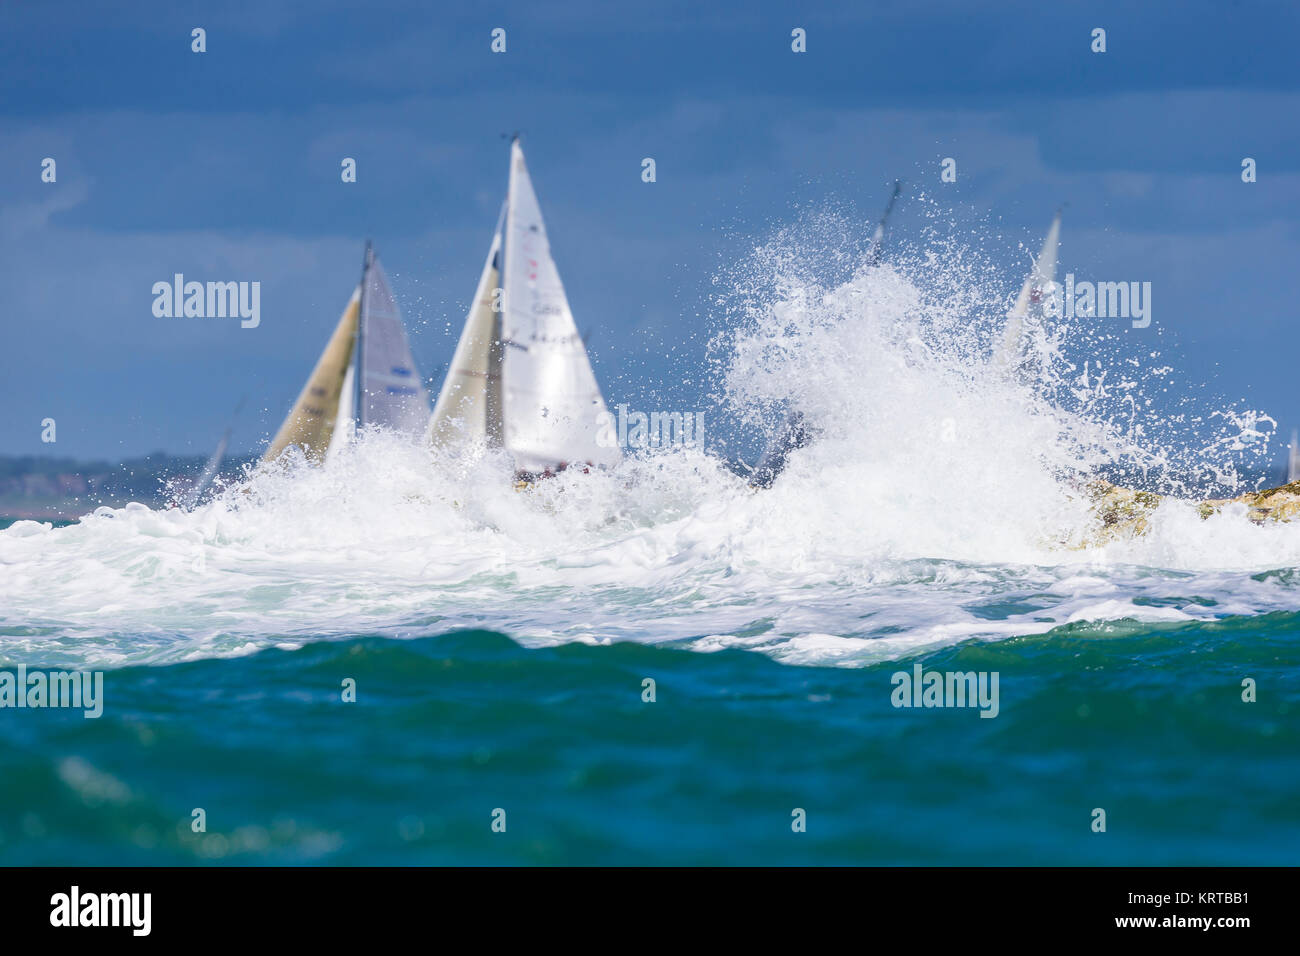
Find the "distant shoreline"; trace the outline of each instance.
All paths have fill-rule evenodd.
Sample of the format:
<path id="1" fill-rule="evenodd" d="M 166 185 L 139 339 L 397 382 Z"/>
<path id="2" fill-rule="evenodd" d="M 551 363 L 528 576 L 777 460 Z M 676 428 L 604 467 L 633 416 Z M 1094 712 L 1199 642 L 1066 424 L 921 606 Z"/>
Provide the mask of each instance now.
<path id="1" fill-rule="evenodd" d="M 85 510 L 54 508 L 20 508 L 0 507 L 0 522 L 5 521 L 11 522 L 21 520 L 74 520 L 78 517 L 89 512 Z"/>
<path id="2" fill-rule="evenodd" d="M 199 456 L 174 456 L 159 452 L 115 463 L 29 455 L 22 456 L 0 455 L 0 528 L 21 520 L 52 521 L 69 524 L 103 506 L 119 508 L 134 500 L 152 508 L 161 508 L 191 484 L 201 471 L 207 458 Z M 242 466 L 251 455 L 229 458 L 221 476 L 228 480 L 237 480 L 242 474 Z"/>
<path id="3" fill-rule="evenodd" d="M 0 514 L 0 532 L 21 521 L 29 520 L 43 523 L 47 522 L 56 527 L 62 527 L 74 524 L 80 519 L 80 515 L 75 516 L 48 514 L 7 514 Z"/>
<path id="4" fill-rule="evenodd" d="M 123 497 L 96 497 L 92 499 L 80 497 L 49 500 L 25 501 L 20 498 L 8 496 L 0 499 L 0 528 L 21 520 L 51 521 L 71 523 L 101 507 L 120 508 L 132 501 L 138 501 L 150 507 L 158 507 L 164 504 L 153 496 Z"/>

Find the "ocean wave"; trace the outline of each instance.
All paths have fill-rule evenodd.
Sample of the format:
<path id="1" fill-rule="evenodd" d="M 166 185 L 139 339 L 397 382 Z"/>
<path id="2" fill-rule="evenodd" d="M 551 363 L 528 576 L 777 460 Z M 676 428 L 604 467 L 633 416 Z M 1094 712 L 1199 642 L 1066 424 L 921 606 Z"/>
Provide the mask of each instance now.
<path id="1" fill-rule="evenodd" d="M 779 234 L 733 274 L 713 346 L 719 408 L 736 422 L 770 423 L 773 410 L 801 410 L 819 434 L 769 490 L 758 492 L 704 448 L 646 449 L 606 472 L 561 474 L 518 493 L 503 455 L 479 448 L 452 455 L 372 430 L 321 467 L 293 455 L 254 470 L 195 509 L 101 508 L 68 528 L 21 521 L 0 533 L 0 659 L 112 667 L 228 656 L 356 634 L 401 637 L 462 628 L 496 629 L 529 646 L 573 642 L 677 642 L 703 650 L 747 646 L 787 663 L 855 665 L 967 640 L 1015 637 L 1082 620 L 1197 621 L 1295 608 L 1300 524 L 1254 525 L 1240 507 L 1203 519 L 1192 506 L 1169 502 L 1152 515 L 1144 533 L 1091 544 L 1098 520 L 1078 481 L 1104 467 L 1158 468 L 1183 459 L 1193 442 L 1178 444 L 1181 415 L 1132 414 L 1143 402 L 1142 375 L 1086 331 L 1061 329 L 1040 345 L 1036 380 L 992 375 L 984 361 L 1000 310 L 996 275 L 977 251 L 940 243 L 901 253 L 894 265 L 865 265 L 846 252 L 825 255 L 831 226 L 820 220 L 809 238 Z M 1214 475 L 1233 477 L 1233 459 L 1216 451 L 1255 440 L 1259 416 L 1239 411 L 1214 418 L 1218 431 L 1193 449 Z M 1058 339 L 1068 333 L 1091 343 L 1085 366 Z"/>

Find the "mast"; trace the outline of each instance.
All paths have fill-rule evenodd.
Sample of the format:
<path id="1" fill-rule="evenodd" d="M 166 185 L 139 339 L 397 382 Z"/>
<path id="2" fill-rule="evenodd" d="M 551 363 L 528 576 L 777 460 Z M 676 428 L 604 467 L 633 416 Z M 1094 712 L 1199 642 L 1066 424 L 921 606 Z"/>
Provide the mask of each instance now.
<path id="1" fill-rule="evenodd" d="M 882 251 L 886 225 L 892 211 L 901 191 L 901 181 L 895 180 L 893 191 L 883 214 L 873 235 L 872 246 L 869 256 L 869 263 L 874 265 L 879 261 Z"/>
<path id="2" fill-rule="evenodd" d="M 497 279 L 500 295 L 494 294 L 494 310 L 488 357 L 488 372 L 485 402 L 485 439 L 489 447 L 501 447 L 504 443 L 505 426 L 504 421 L 504 359 L 503 322 L 506 306 L 505 296 L 508 241 L 508 220 L 510 205 L 510 186 L 512 179 L 514 145 L 520 140 L 520 133 L 516 131 L 510 135 L 509 154 L 511 158 L 508 166 L 506 198 L 502 204 L 497 223 L 497 233 L 501 236 L 497 266 Z"/>
<path id="3" fill-rule="evenodd" d="M 503 322 L 506 306 L 505 296 L 508 252 L 510 245 L 508 241 L 508 218 L 510 210 L 510 189 L 513 176 L 513 164 L 514 146 L 520 141 L 521 135 L 517 129 L 510 135 L 510 141 L 506 196 L 499 214 L 497 230 L 501 237 L 497 275 L 501 294 L 495 297 L 496 309 L 494 313 L 489 353 L 486 405 L 486 440 L 489 446 L 499 447 L 504 444 L 505 426 L 504 397 L 504 353 Z"/>
<path id="4" fill-rule="evenodd" d="M 353 414 L 355 430 L 359 431 L 365 424 L 365 395 L 363 377 L 362 349 L 364 342 L 364 331 L 366 314 L 367 278 L 374 256 L 371 240 L 367 239 L 363 256 L 363 266 L 360 282 L 361 297 L 352 360 L 354 372 L 354 403 Z"/>
<path id="5" fill-rule="evenodd" d="M 507 199 L 503 201 L 495 232 L 502 237 L 497 255 L 497 288 L 501 290 L 500 296 L 493 289 L 493 300 L 495 307 L 489 344 L 485 404 L 485 440 L 489 447 L 499 447 L 503 444 L 504 420 L 502 396 L 503 392 L 503 363 L 502 318 L 504 311 L 504 285 L 506 253 L 506 243 L 505 226 L 509 201 L 507 189 Z M 514 139 L 519 139 L 516 132 Z"/>

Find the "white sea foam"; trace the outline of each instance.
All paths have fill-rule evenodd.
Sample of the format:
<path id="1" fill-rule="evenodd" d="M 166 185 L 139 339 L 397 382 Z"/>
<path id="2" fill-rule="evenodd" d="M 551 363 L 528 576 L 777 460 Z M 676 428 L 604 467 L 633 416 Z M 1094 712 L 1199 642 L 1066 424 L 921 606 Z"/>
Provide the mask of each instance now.
<path id="1" fill-rule="evenodd" d="M 677 642 L 702 651 L 736 647 L 760 651 L 789 664 L 859 665 L 961 641 L 1034 634 L 1079 621 L 1177 622 L 1296 608 L 1300 575 L 1259 573 L 1300 566 L 1300 524 L 1257 527 L 1237 508 L 1203 521 L 1191 506 L 1167 505 L 1154 514 L 1147 534 L 1098 547 L 1080 548 L 1097 527 L 1075 482 L 1098 465 L 1167 469 L 1191 448 L 1220 477 L 1232 478 L 1233 460 L 1215 453 L 1260 441 L 1261 416 L 1233 409 L 1198 446 L 1179 431 L 1179 415 L 1157 416 L 1144 405 L 1141 364 L 1101 348 L 1101 336 L 1062 328 L 1039 332 L 1033 381 L 999 379 L 983 364 L 1009 285 L 972 252 L 939 242 L 899 257 L 902 265 L 860 268 L 850 252 L 824 256 L 829 280 L 808 263 L 827 246 L 824 221 L 804 235 L 779 234 L 736 271 L 718 313 L 726 322 L 712 345 L 721 413 L 756 424 L 789 406 L 801 410 L 819 434 L 769 490 L 757 492 L 702 449 L 678 448 L 640 454 L 607 473 L 559 475 L 522 494 L 512 490 L 504 457 L 480 453 L 451 458 L 374 431 L 321 468 L 292 457 L 255 473 L 196 510 L 100 509 L 67 529 L 23 521 L 0 533 L 0 660 L 107 667 L 240 654 L 357 634 L 411 637 L 473 627 L 503 631 L 528 646 L 579 641 Z M 1067 346 L 1089 340 L 1086 365 Z M 1163 359 L 1149 358 L 1159 382 L 1169 373 Z"/>

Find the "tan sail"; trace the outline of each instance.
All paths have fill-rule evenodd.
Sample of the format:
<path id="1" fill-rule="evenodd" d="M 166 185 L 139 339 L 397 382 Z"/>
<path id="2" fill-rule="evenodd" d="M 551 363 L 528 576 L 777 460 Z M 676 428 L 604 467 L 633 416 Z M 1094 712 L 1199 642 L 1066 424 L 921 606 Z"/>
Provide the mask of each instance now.
<path id="1" fill-rule="evenodd" d="M 310 458 L 321 460 L 329 447 L 337 417 L 346 374 L 351 365 L 359 315 L 360 293 L 359 287 L 353 294 L 312 373 L 289 414 L 281 426 L 263 457 L 263 461 L 272 461 L 291 445 L 300 446 Z"/>
<path id="2" fill-rule="evenodd" d="M 463 441 L 485 440 L 494 443 L 500 443 L 500 360 L 493 353 L 493 343 L 499 339 L 499 312 L 493 308 L 499 297 L 499 257 L 502 233 L 498 230 L 494 236 L 464 327 L 430 420 L 429 439 L 436 446 L 447 446 Z"/>

